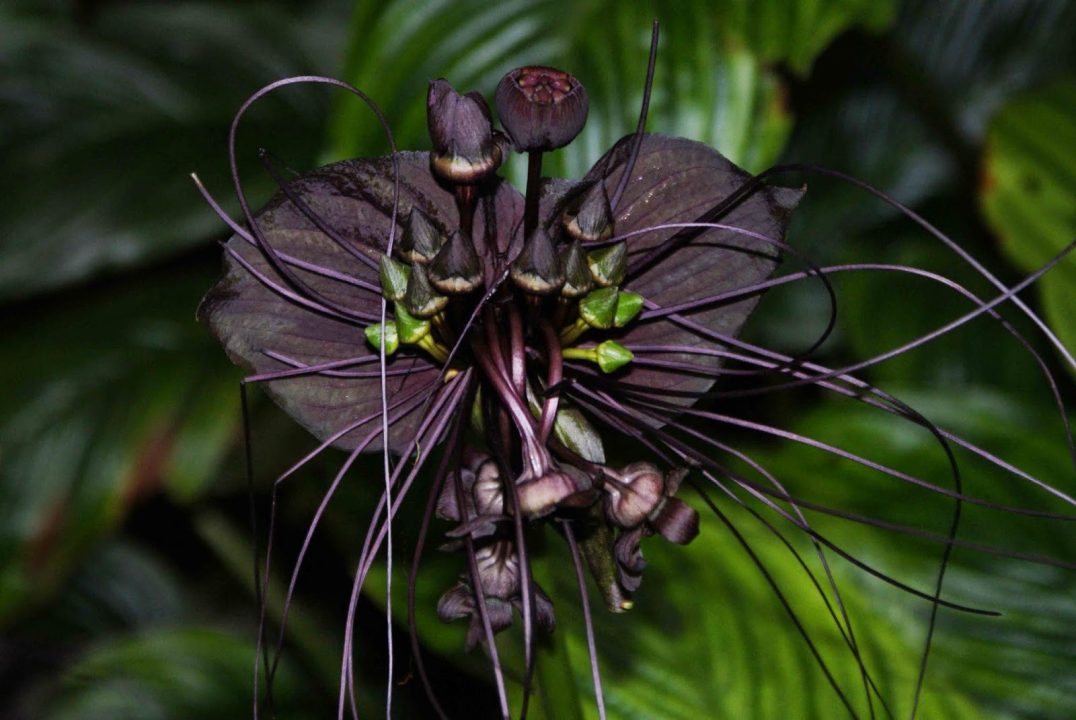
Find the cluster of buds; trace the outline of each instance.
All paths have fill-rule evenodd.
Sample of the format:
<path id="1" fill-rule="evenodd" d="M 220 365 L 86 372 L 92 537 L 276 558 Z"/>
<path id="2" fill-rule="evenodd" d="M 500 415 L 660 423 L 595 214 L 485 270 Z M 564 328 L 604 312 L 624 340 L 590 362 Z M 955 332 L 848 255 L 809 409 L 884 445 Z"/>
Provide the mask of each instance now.
<path id="1" fill-rule="evenodd" d="M 643 296 L 624 287 L 628 274 L 628 247 L 614 238 L 614 210 L 604 182 L 582 184 L 542 219 L 539 211 L 541 154 L 567 145 L 582 129 L 587 113 L 587 94 L 575 77 L 551 68 L 528 66 L 507 74 L 496 91 L 496 109 L 505 131 L 495 129 L 489 107 L 478 93 L 458 94 L 444 79 L 431 82 L 428 98 L 431 173 L 455 199 L 459 223 L 441 223 L 416 206 L 409 207 L 398 244 L 379 258 L 382 294 L 393 306 L 392 320 L 366 328 L 367 340 L 391 355 L 406 346 L 441 363 L 474 364 L 483 378 L 473 405 L 472 426 L 479 440 L 464 450 L 460 467 L 447 474 L 437 501 L 437 516 L 455 524 L 443 549 L 468 551 L 470 569 L 442 598 L 437 611 L 445 621 L 469 618 L 468 647 L 484 640 L 481 608 L 494 633 L 509 626 L 522 601 L 518 523 L 537 524 L 545 518 L 602 523 L 605 531 L 583 540 L 588 558 L 602 558 L 619 588 L 612 594 L 622 599 L 638 588 L 642 563 L 640 540 L 655 532 L 681 544 L 697 533 L 697 514 L 673 496 L 683 475 L 664 476 L 650 463 L 633 463 L 617 471 L 606 466 L 600 436 L 578 412 L 551 394 L 565 360 L 593 363 L 604 373 L 616 373 L 632 362 L 633 353 L 608 335 L 630 326 L 644 307 Z M 503 181 L 495 173 L 511 149 L 529 154 L 530 171 L 523 218 L 508 240 L 474 230 Z M 544 592 L 534 585 L 537 624 L 552 628 L 554 607 Z M 466 338 L 462 357 L 449 355 Z M 618 611 L 631 603 L 609 603 Z M 467 323 L 477 315 L 477 329 Z M 469 328 L 476 337 L 462 338 Z"/>
<path id="2" fill-rule="evenodd" d="M 500 632 L 512 625 L 512 607 L 519 609 L 522 603 L 522 587 L 519 557 L 507 522 L 506 489 L 499 467 L 490 457 L 478 452 L 469 452 L 462 467 L 448 477 L 441 490 L 437 504 L 437 517 L 456 523 L 457 527 L 447 534 L 456 540 L 443 546 L 447 551 L 465 548 L 464 537 L 476 544 L 474 568 L 493 632 Z M 468 649 L 473 648 L 482 637 L 482 627 L 475 589 L 469 576 L 464 576 L 444 594 L 438 604 L 438 616 L 446 622 L 466 618 L 470 620 L 466 643 Z M 554 623 L 553 605 L 542 589 L 535 585 L 536 617 L 540 625 L 551 631 Z"/>

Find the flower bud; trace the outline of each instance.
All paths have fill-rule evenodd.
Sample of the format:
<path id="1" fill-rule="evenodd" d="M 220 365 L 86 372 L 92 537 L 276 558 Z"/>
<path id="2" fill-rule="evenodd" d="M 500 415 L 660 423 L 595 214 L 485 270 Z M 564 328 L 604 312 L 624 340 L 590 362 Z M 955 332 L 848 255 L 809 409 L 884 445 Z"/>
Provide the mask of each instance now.
<path id="1" fill-rule="evenodd" d="M 588 109 L 588 98 L 585 90 L 576 78 L 562 71 L 547 67 L 532 66 L 515 69 L 503 77 L 496 90 L 495 102 L 500 120 L 511 139 L 516 150 L 521 152 L 548 151 L 563 147 L 576 137 L 585 123 Z"/>
<path id="2" fill-rule="evenodd" d="M 434 150 L 431 156 L 432 169 L 441 178 L 452 183 L 475 184 L 496 170 L 502 162 L 501 148 L 494 140 L 488 105 L 480 94 L 473 92 L 460 96 L 446 80 L 440 79 L 431 81 L 427 101 L 427 116 L 430 135 Z"/>
<path id="3" fill-rule="evenodd" d="M 399 344 L 399 338 L 396 323 L 392 321 L 386 321 L 384 325 L 385 351 L 386 356 L 392 355 L 397 351 Z M 381 346 L 382 333 L 381 332 L 382 328 L 380 323 L 375 323 L 365 328 L 364 333 L 367 340 L 375 349 L 380 350 Z"/>
<path id="4" fill-rule="evenodd" d="M 599 344 L 595 349 L 596 361 L 600 368 L 605 373 L 611 373 L 630 363 L 634 358 L 633 352 L 612 340 L 606 340 Z"/>
<path id="5" fill-rule="evenodd" d="M 406 290 L 405 303 L 411 314 L 418 318 L 431 318 L 445 308 L 449 298 L 436 292 L 432 286 L 425 265 L 415 264 L 411 271 Z"/>
<path id="6" fill-rule="evenodd" d="M 628 324 L 638 315 L 642 308 L 644 303 L 644 299 L 640 294 L 628 291 L 621 290 L 618 294 L 617 305 L 614 317 L 614 327 L 624 327 Z"/>
<path id="7" fill-rule="evenodd" d="M 559 292 L 565 281 L 565 276 L 551 239 L 545 230 L 540 227 L 533 232 L 512 264 L 510 276 L 517 286 L 532 294 L 545 295 Z"/>
<path id="8" fill-rule="evenodd" d="M 675 498 L 668 498 L 650 520 L 653 527 L 665 538 L 671 542 L 682 545 L 687 544 L 695 538 L 699 531 L 699 517 L 697 512 L 685 503 Z"/>
<path id="9" fill-rule="evenodd" d="M 590 186 L 574 208 L 566 211 L 562 217 L 562 224 L 566 232 L 573 238 L 582 242 L 599 242 L 611 237 L 613 230 L 613 221 L 611 205 L 603 182 L 599 181 Z"/>
<path id="10" fill-rule="evenodd" d="M 647 564 L 641 552 L 641 541 L 649 532 L 648 528 L 641 525 L 635 529 L 625 531 L 620 534 L 614 545 L 614 555 L 617 563 L 619 584 L 629 593 L 637 591 L 641 583 L 641 576 Z M 630 609 L 630 602 L 628 606 L 622 609 Z"/>
<path id="11" fill-rule="evenodd" d="M 509 541 L 499 540 L 476 550 L 475 559 L 482 589 L 487 595 L 503 599 L 508 599 L 519 591 L 520 583 L 520 568 L 513 544 Z"/>
<path id="12" fill-rule="evenodd" d="M 593 281 L 588 270 L 585 253 L 579 242 L 575 241 L 568 245 L 562 253 L 560 258 L 565 277 L 565 283 L 561 290 L 562 295 L 569 298 L 577 298 L 586 295 L 593 287 Z"/>
<path id="13" fill-rule="evenodd" d="M 442 519 L 459 522 L 465 517 L 473 515 L 470 507 L 466 500 L 466 494 L 474 483 L 474 474 L 469 468 L 462 468 L 455 472 L 448 473 L 441 488 L 435 511 L 437 516 Z M 459 505 L 457 491 L 462 490 L 465 506 L 462 513 Z"/>
<path id="14" fill-rule="evenodd" d="M 579 301 L 579 315 L 587 325 L 597 329 L 611 329 L 614 325 L 615 317 L 618 300 L 618 290 L 613 286 L 592 291 Z"/>
<path id="15" fill-rule="evenodd" d="M 623 282 L 627 268 L 627 246 L 625 242 L 621 242 L 592 252 L 588 256 L 588 267 L 595 282 L 600 286 L 605 287 L 616 286 Z"/>
<path id="16" fill-rule="evenodd" d="M 559 502 L 575 493 L 577 489 L 575 484 L 569 476 L 557 470 L 552 470 L 537 479 L 522 481 L 517 486 L 517 495 L 520 510 L 525 517 L 532 518 L 540 517 L 548 514 L 554 510 Z"/>
<path id="17" fill-rule="evenodd" d="M 430 325 L 429 321 L 414 317 L 401 303 L 396 303 L 394 307 L 395 323 L 399 341 L 404 344 L 416 344 L 428 335 L 430 331 Z"/>
<path id="18" fill-rule="evenodd" d="M 480 515 L 502 515 L 504 511 L 504 491 L 499 468 L 493 460 L 487 460 L 477 468 L 473 490 L 476 511 Z"/>
<path id="19" fill-rule="evenodd" d="M 538 584 L 534 582 L 534 606 L 535 618 L 540 626 L 547 632 L 552 632 L 555 627 L 555 615 L 553 603 L 548 596 Z M 513 598 L 513 603 L 521 614 L 523 613 L 521 598 Z"/>
<path id="20" fill-rule="evenodd" d="M 618 472 L 619 477 L 606 483 L 606 513 L 611 521 L 624 528 L 633 528 L 643 523 L 664 499 L 665 482 L 662 473 L 655 465 L 645 462 L 636 462 L 626 466 Z"/>
<path id="21" fill-rule="evenodd" d="M 441 248 L 429 266 L 429 278 L 433 286 L 442 293 L 451 295 L 466 294 L 480 287 L 482 282 L 482 265 L 470 237 L 456 231 Z"/>
<path id="22" fill-rule="evenodd" d="M 437 612 L 440 619 L 444 622 L 449 622 L 470 616 L 475 609 L 474 595 L 469 586 L 462 582 L 458 582 L 442 595 L 437 604 Z"/>
<path id="23" fill-rule="evenodd" d="M 379 260 L 379 273 L 382 295 L 388 300 L 394 302 L 402 300 L 406 294 L 410 275 L 410 267 L 403 263 L 383 254 Z"/>
<path id="24" fill-rule="evenodd" d="M 444 235 L 420 209 L 413 207 L 404 226 L 397 249 L 400 255 L 412 263 L 428 263 L 433 259 L 444 243 L 445 239 Z"/>

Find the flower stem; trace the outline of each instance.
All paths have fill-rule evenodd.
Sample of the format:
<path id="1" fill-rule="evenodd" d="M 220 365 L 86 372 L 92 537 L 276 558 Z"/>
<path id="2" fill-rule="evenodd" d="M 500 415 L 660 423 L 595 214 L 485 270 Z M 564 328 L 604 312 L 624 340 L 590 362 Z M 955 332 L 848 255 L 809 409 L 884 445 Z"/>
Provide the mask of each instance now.
<path id="1" fill-rule="evenodd" d="M 538 223 L 539 199 L 539 185 L 541 177 L 542 151 L 533 151 L 528 154 L 528 169 L 524 221 L 524 239 L 526 240 L 537 227 Z"/>

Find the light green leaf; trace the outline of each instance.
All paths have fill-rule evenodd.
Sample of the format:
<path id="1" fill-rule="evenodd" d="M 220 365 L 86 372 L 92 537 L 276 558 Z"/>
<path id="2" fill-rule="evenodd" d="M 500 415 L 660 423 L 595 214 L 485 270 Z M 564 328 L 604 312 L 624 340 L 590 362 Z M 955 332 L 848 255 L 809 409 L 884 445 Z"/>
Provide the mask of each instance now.
<path id="1" fill-rule="evenodd" d="M 92 649 L 68 671 L 43 699 L 44 709 L 33 716 L 51 720 L 78 720 L 96 718 L 123 718 L 127 720 L 167 720 L 173 718 L 232 719 L 251 715 L 251 700 L 253 644 L 218 630 L 188 628 L 179 630 L 163 630 L 112 639 Z M 284 664 L 273 689 L 277 711 L 286 717 L 303 718 L 324 717 L 327 703 L 317 706 L 302 691 L 303 685 L 293 669 Z"/>
<path id="2" fill-rule="evenodd" d="M 0 8 L 0 151 L 5 167 L 0 186 L 0 300 L 10 300 L 171 257 L 221 231 L 222 225 L 195 190 L 188 174 L 199 171 L 209 188 L 231 207 L 224 142 L 229 121 L 242 100 L 261 86 L 284 76 L 326 68 L 339 37 L 312 22 L 296 22 L 287 11 L 264 4 L 221 5 L 186 1 L 166 4 L 125 3 L 96 6 L 92 22 L 77 24 L 74 12 L 37 6 L 18 12 L 16 7 Z M 324 94 L 293 89 L 266 103 L 268 112 L 254 112 L 240 133 L 241 172 L 254 199 L 272 185 L 253 152 L 255 142 L 296 163 L 312 156 L 320 141 Z M 319 2 L 306 11 L 312 21 L 323 6 Z"/>
<path id="3" fill-rule="evenodd" d="M 170 278 L 150 274 L 137 283 L 102 294 L 88 292 L 52 307 L 12 315 L 5 327 L 0 352 L 0 367 L 13 381 L 0 404 L 0 445 L 3 449 L 0 484 L 0 625 L 9 624 L 26 604 L 50 597 L 76 560 L 91 548 L 92 542 L 115 529 L 135 502 L 163 489 L 183 503 L 204 495 L 235 436 L 238 419 L 237 374 L 230 370 L 207 332 L 193 321 L 193 308 L 209 279 L 203 272 L 172 273 Z"/>
<path id="4" fill-rule="evenodd" d="M 1000 238 L 1003 250 L 1022 269 L 1029 272 L 1038 268 L 1076 239 L 1076 157 L 1071 150 L 1076 144 L 1076 79 L 1070 77 L 1010 101 L 996 116 L 989 127 L 985 155 L 985 176 L 980 196 L 984 215 Z M 1070 350 L 1076 348 L 1076 257 L 1069 255 L 1038 283 L 1048 322 Z"/>
<path id="5" fill-rule="evenodd" d="M 974 698 L 978 711 L 972 717 L 1067 718 L 1076 713 L 1075 695 L 1054 680 L 1076 674 L 1070 648 L 1073 613 L 1069 599 L 1076 588 L 1072 571 L 993 555 L 975 549 L 956 548 L 945 584 L 945 595 L 956 602 L 1002 612 L 1001 618 L 980 617 L 942 610 L 930 662 L 925 699 L 941 702 L 944 696 Z M 1041 387 L 1038 396 L 1021 397 L 972 389 L 952 393 L 891 391 L 930 421 L 956 433 L 1041 480 L 1071 493 L 1073 468 L 1065 445 L 1061 420 Z M 776 450 L 770 445 L 754 454 L 796 497 L 945 535 L 953 509 L 952 500 L 813 449 L 789 443 Z M 792 429 L 947 488 L 954 487 L 946 456 L 936 438 L 924 429 L 869 408 L 841 402 L 826 402 L 794 423 Z M 940 544 L 807 512 L 817 530 L 855 554 L 923 590 L 932 589 L 942 549 Z M 1065 560 L 1076 554 L 1076 541 L 1066 523 L 1019 516 L 964 504 L 958 538 L 962 541 Z M 965 493 L 1007 505 L 1069 513 L 1071 508 L 1032 484 L 955 448 Z M 858 576 L 871 605 L 861 610 L 859 628 L 867 624 L 873 637 L 902 636 L 913 651 L 922 641 L 927 605 L 862 575 Z M 914 655 L 908 655 L 893 667 L 906 678 L 914 675 Z"/>
<path id="6" fill-rule="evenodd" d="M 461 90 L 475 88 L 489 96 L 504 72 L 524 64 L 550 64 L 572 72 L 586 86 L 590 101 L 590 118 L 582 133 L 568 148 L 551 155 L 543 168 L 548 175 L 578 177 L 618 139 L 634 129 L 642 95 L 651 22 L 656 16 L 663 25 L 648 130 L 707 142 L 742 167 L 757 171 L 773 161 L 790 131 L 790 119 L 783 105 L 781 85 L 770 64 L 784 60 L 802 73 L 835 34 L 856 23 L 879 27 L 892 15 L 893 2 L 788 3 L 777 0 L 762 2 L 659 2 L 650 6 L 599 1 L 580 4 L 557 1 L 537 3 L 512 0 L 494 5 L 469 0 L 422 4 L 398 1 L 358 12 L 353 27 L 344 76 L 381 104 L 402 147 L 427 147 L 425 99 L 427 80 L 444 76 Z M 337 157 L 384 153 L 385 146 L 370 117 L 357 103 L 345 102 L 333 120 L 331 156 Z M 519 184 L 525 163 L 517 160 L 509 172 Z"/>

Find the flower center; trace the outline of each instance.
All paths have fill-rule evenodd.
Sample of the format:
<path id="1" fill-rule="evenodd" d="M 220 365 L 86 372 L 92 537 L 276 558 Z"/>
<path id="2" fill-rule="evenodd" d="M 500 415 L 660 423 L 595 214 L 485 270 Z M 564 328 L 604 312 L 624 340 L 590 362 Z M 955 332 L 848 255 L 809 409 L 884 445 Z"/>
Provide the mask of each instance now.
<path id="1" fill-rule="evenodd" d="M 571 76 L 564 72 L 550 68 L 542 67 L 523 67 L 515 80 L 516 85 L 522 90 L 526 98 L 532 102 L 543 104 L 554 104 L 564 99 L 576 86 Z"/>

